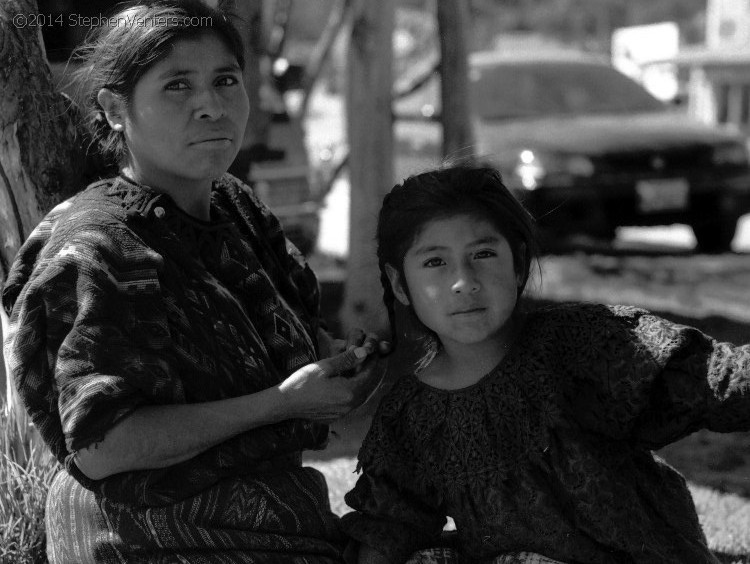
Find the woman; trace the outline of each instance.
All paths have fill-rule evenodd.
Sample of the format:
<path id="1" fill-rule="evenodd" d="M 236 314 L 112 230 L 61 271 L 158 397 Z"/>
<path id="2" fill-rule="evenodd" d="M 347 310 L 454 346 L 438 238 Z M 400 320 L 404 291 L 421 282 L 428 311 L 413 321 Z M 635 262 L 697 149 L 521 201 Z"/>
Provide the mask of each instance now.
<path id="1" fill-rule="evenodd" d="M 120 175 L 96 183 L 50 213 L 21 248 L 3 292 L 3 304 L 12 319 L 5 350 L 19 394 L 49 447 L 65 467 L 51 486 L 47 506 L 48 555 L 51 562 L 339 562 L 341 539 L 336 518 L 330 511 L 324 478 L 314 470 L 301 467 L 301 450 L 325 446 L 328 422 L 361 403 L 378 383 L 372 367 L 378 347 L 374 338 L 355 331 L 345 345 L 325 339 L 319 325 L 317 284 L 309 268 L 288 252 L 279 223 L 245 185 L 225 173 L 240 147 L 249 104 L 242 82 L 242 43 L 226 17 L 196 1 L 160 0 L 121 11 L 87 49 L 84 67 L 94 134 L 105 156 L 118 159 Z"/>

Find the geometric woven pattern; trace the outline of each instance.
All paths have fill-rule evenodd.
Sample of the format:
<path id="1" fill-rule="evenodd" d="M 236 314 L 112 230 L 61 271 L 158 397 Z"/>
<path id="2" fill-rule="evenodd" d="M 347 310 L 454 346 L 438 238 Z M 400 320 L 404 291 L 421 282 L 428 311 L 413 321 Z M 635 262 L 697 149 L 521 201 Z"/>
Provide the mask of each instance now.
<path id="1" fill-rule="evenodd" d="M 25 242 L 14 263 L 2 296 L 12 324 L 4 346 L 18 393 L 48 446 L 74 478 L 60 481 L 59 498 L 49 502 L 62 511 L 66 503 L 82 502 L 80 507 L 64 509 L 82 517 L 81 525 L 99 523 L 90 534 L 104 534 L 113 521 L 121 520 L 122 532 L 157 526 L 145 521 L 147 508 L 171 507 L 189 500 L 206 513 L 190 514 L 192 518 L 224 520 L 214 496 L 227 494 L 227 484 L 252 485 L 247 491 L 264 492 L 263 480 L 254 474 L 288 472 L 290 477 L 275 494 L 271 488 L 262 497 L 258 523 L 272 522 L 280 509 L 268 500 L 293 498 L 297 490 L 315 503 L 314 517 L 294 514 L 290 522 L 303 523 L 313 537 L 324 530 L 327 539 L 338 539 L 324 487 L 311 490 L 298 475 L 301 449 L 322 447 L 327 440 L 328 426 L 301 420 L 292 420 L 251 430 L 170 468 L 119 474 L 93 484 L 72 463 L 73 452 L 100 439 L 118 421 L 140 405 L 203 402 L 257 392 L 279 383 L 295 370 L 316 359 L 319 304 L 317 281 L 306 264 L 290 254 L 279 222 L 248 188 L 228 174 L 214 183 L 210 222 L 202 222 L 182 212 L 169 197 L 120 177 L 98 182 L 49 214 Z M 230 520 L 219 526 L 217 541 L 232 544 L 236 527 L 253 529 L 251 520 L 238 525 Z M 75 484 L 105 500 L 98 504 L 82 495 L 72 496 Z M 233 506 L 243 515 L 255 499 L 247 493 L 247 507 Z M 254 535 L 252 543 L 282 543 Z"/>

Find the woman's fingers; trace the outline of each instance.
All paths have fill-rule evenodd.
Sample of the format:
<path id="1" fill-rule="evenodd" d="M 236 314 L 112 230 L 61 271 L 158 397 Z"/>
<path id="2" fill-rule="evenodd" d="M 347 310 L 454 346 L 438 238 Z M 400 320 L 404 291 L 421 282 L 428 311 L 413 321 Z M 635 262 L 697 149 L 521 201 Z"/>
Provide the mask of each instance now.
<path id="1" fill-rule="evenodd" d="M 351 347 L 344 352 L 329 358 L 324 361 L 328 364 L 326 372 L 329 377 L 344 375 L 344 373 L 352 371 L 362 364 L 367 357 L 371 352 L 368 348 L 361 346 Z"/>
<path id="2" fill-rule="evenodd" d="M 376 355 L 367 358 L 365 362 L 357 373 L 353 377 L 349 378 L 347 382 L 353 386 L 351 389 L 352 395 L 352 409 L 360 406 L 369 400 L 382 383 L 386 372 L 387 362 L 387 358 Z"/>
<path id="3" fill-rule="evenodd" d="M 365 333 L 361 328 L 356 328 L 349 331 L 346 338 L 347 349 L 354 347 L 360 346 L 365 338 Z"/>
<path id="4" fill-rule="evenodd" d="M 374 352 L 378 351 L 378 342 L 379 340 L 377 335 L 373 333 L 368 333 L 364 338 L 363 342 L 361 346 L 365 348 L 368 352 L 368 354 L 372 354 Z"/>
<path id="5" fill-rule="evenodd" d="M 321 361 L 327 363 L 326 371 L 329 376 L 339 376 L 351 371 L 358 371 L 371 355 L 385 356 L 390 352 L 391 347 L 389 342 L 379 340 L 377 334 L 372 333 L 362 336 L 361 344 L 356 346 L 352 345 L 348 346 L 346 351 Z"/>

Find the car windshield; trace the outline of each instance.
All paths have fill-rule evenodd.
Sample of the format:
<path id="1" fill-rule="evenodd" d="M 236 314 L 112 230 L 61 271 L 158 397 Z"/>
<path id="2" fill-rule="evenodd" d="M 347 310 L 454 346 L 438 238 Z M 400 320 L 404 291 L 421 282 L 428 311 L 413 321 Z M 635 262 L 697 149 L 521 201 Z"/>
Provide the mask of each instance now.
<path id="1" fill-rule="evenodd" d="M 649 94 L 645 89 L 613 68 L 605 65 L 585 63 L 556 62 L 499 64 L 495 66 L 475 67 L 472 71 L 472 97 L 475 110 L 481 119 L 490 120 L 557 115 L 573 115 L 595 113 L 651 112 L 665 109 L 663 103 Z"/>

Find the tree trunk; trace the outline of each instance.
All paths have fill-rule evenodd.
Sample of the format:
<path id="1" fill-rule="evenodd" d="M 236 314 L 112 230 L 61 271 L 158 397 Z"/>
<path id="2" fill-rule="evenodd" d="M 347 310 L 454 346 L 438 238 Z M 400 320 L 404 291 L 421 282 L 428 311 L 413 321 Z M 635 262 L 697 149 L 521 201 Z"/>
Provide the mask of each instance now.
<path id="1" fill-rule="evenodd" d="M 0 285 L 4 284 L 12 262 L 21 244 L 51 207 L 77 190 L 83 177 L 85 164 L 83 137 L 76 128 L 76 114 L 70 101 L 55 91 L 43 47 L 40 27 L 30 25 L 37 10 L 34 0 L 4 0 L 0 5 L 0 125 Z M 7 320 L 4 310 L 0 315 L 3 322 L 3 333 L 7 335 Z M 8 385 L 3 394 L 13 391 Z"/>
<path id="2" fill-rule="evenodd" d="M 392 81 L 392 35 L 395 17 L 395 0 L 368 1 L 359 0 L 353 8 L 353 22 L 348 58 L 347 103 L 347 134 L 350 151 L 349 169 L 350 185 L 350 218 L 349 253 L 344 304 L 341 313 L 341 319 L 345 328 L 360 327 L 370 330 L 376 330 L 387 327 L 385 311 L 381 300 L 382 292 L 374 242 L 377 216 L 384 194 L 390 189 L 393 179 L 393 145 L 391 107 Z"/>
<path id="3" fill-rule="evenodd" d="M 71 103 L 54 89 L 41 38 L 41 28 L 22 24 L 33 21 L 31 15 L 36 13 L 36 3 L 32 0 L 4 0 L 0 5 L 0 59 L 3 71 L 0 75 L 0 244 L 0 282 L 4 282 L 11 263 L 20 245 L 51 207 L 77 190 L 84 173 L 85 160 L 81 145 L 82 136 L 78 135 Z"/>
<path id="4" fill-rule="evenodd" d="M 337 0 L 329 15 L 326 26 L 311 53 L 305 68 L 302 83 L 303 97 L 296 115 L 301 119 L 305 118 L 314 86 L 321 73 L 335 42 L 346 23 L 352 0 Z"/>
<path id="5" fill-rule="evenodd" d="M 438 0 L 437 5 L 437 15 L 440 40 L 441 62 L 441 83 L 443 142 L 443 156 L 449 159 L 468 159 L 474 156 L 474 144 L 469 105 L 468 66 L 467 57 L 466 34 L 468 19 L 466 0 Z"/>

